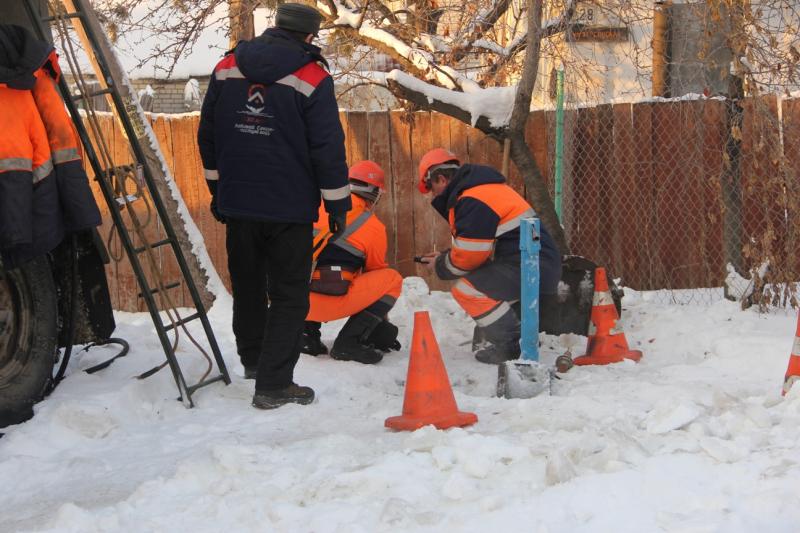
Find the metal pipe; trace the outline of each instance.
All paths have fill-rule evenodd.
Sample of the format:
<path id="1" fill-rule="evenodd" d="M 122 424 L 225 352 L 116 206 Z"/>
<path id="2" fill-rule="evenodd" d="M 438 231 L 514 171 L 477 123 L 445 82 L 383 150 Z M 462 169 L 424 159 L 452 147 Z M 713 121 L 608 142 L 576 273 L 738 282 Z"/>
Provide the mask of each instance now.
<path id="1" fill-rule="evenodd" d="M 540 222 L 538 218 L 527 218 L 520 221 L 521 279 L 522 283 L 521 294 L 521 358 L 526 361 L 539 361 L 539 347 L 538 343 L 539 331 L 539 304 L 540 266 L 539 253 L 541 248 L 540 237 Z"/>

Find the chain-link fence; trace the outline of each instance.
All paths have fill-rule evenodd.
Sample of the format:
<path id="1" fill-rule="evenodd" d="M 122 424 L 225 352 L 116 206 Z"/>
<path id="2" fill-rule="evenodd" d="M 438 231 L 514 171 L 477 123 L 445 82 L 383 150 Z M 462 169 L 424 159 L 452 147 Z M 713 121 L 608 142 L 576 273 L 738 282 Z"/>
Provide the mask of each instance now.
<path id="1" fill-rule="evenodd" d="M 772 96 L 734 101 L 723 99 L 661 100 L 649 102 L 582 107 L 570 106 L 563 112 L 562 197 L 562 221 L 573 253 L 584 255 L 605 266 L 629 288 L 660 291 L 657 298 L 682 303 L 710 303 L 726 296 L 765 306 L 797 306 L 794 282 L 800 279 L 797 214 L 800 207 L 800 100 Z M 557 185 L 557 113 L 545 112 L 548 150 L 546 176 L 554 196 Z"/>

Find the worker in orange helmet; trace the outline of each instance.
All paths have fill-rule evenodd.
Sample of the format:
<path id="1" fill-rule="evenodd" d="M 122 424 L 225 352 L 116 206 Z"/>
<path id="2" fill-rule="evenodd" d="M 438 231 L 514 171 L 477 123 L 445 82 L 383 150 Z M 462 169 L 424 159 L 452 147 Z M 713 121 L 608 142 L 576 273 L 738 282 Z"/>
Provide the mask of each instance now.
<path id="1" fill-rule="evenodd" d="M 314 250 L 320 250 L 312 276 L 309 311 L 303 336 L 301 352 L 313 355 L 327 353 L 327 348 L 321 341 L 320 327 L 323 322 L 349 317 L 336 338 L 330 352 L 332 359 L 351 360 L 366 364 L 374 364 L 382 360 L 383 353 L 401 348 L 397 338 L 398 329 L 385 318 L 401 294 L 402 276 L 396 271 L 389 268 L 386 261 L 387 243 L 386 228 L 372 211 L 385 187 L 385 176 L 380 166 L 371 161 L 362 161 L 349 168 L 349 179 L 353 209 L 348 213 L 345 233 L 334 240 L 330 236 L 326 213 L 320 211 L 320 219 L 314 226 Z"/>
<path id="2" fill-rule="evenodd" d="M 432 207 L 450 223 L 453 247 L 440 253 L 428 253 L 421 259 L 442 280 L 457 280 L 451 291 L 454 298 L 476 322 L 473 340 L 473 352 L 478 361 L 489 364 L 499 364 L 519 357 L 520 321 L 521 267 L 519 244 L 520 219 L 536 215 L 531 205 L 507 184 L 504 176 L 491 167 L 461 163 L 455 154 L 443 148 L 437 148 L 426 153 L 420 162 L 418 188 L 421 193 L 433 193 Z M 541 225 L 540 280 L 540 295 L 555 295 L 561 274 L 561 259 L 559 251 L 545 227 Z"/>

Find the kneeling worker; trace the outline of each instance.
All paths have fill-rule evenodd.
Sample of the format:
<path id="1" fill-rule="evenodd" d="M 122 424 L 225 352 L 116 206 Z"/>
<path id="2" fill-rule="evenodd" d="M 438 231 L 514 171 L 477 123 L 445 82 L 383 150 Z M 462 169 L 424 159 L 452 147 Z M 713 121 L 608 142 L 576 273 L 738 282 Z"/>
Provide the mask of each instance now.
<path id="1" fill-rule="evenodd" d="M 489 364 L 497 364 L 520 357 L 521 256 L 519 247 L 521 219 L 536 215 L 529 203 L 507 184 L 504 176 L 491 167 L 468 164 L 461 165 L 456 155 L 442 147 L 427 152 L 420 161 L 418 189 L 423 193 L 433 192 L 433 208 L 450 223 L 453 247 L 445 252 L 427 254 L 423 259 L 441 280 L 458 280 L 451 290 L 453 297 L 476 322 L 473 351 L 477 360 Z M 541 225 L 540 296 L 555 294 L 561 274 L 561 259 L 559 251 L 545 227 Z"/>
<path id="2" fill-rule="evenodd" d="M 321 211 L 319 220 L 314 226 L 314 249 L 321 248 L 311 282 L 310 308 L 306 321 L 301 352 L 313 355 L 327 353 L 327 347 L 321 342 L 320 323 L 350 317 L 337 336 L 331 350 L 331 358 L 356 361 L 366 364 L 374 364 L 381 360 L 384 352 L 401 348 L 397 339 L 398 329 L 385 318 L 401 293 L 402 276 L 386 264 L 387 241 L 386 228 L 372 211 L 384 187 L 384 171 L 372 161 L 361 161 L 348 170 L 353 209 L 348 213 L 345 233 L 331 241 L 326 214 Z"/>

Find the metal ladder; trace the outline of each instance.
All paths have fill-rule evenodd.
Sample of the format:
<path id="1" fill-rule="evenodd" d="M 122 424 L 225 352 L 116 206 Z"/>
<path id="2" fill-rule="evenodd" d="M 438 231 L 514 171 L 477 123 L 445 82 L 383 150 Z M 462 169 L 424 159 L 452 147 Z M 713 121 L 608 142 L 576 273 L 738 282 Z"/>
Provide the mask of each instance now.
<path id="1" fill-rule="evenodd" d="M 103 88 L 88 94 L 73 95 L 62 75 L 59 81 L 59 88 L 85 150 L 85 155 L 91 165 L 140 288 L 140 296 L 145 301 L 180 394 L 180 399 L 187 408 L 193 407 L 192 394 L 199 389 L 219 381 L 230 384 L 230 378 L 195 282 L 190 271 L 155 181 L 156 169 L 152 166 L 159 163 L 148 157 L 142 143 L 147 141 L 147 130 L 140 114 L 136 95 L 129 89 L 91 4 L 86 0 L 63 0 L 59 2 L 66 11 L 60 15 L 41 18 L 32 0 L 24 0 L 26 9 L 39 38 L 45 40 L 47 26 L 56 20 L 68 20 L 90 49 L 84 50 L 94 67 L 94 73 Z M 126 191 L 114 181 L 121 168 L 103 168 L 77 104 L 100 95 L 106 95 L 129 143 L 134 166 L 141 168 L 143 181 L 166 237 L 155 242 L 144 241 L 142 246 L 135 246 L 131 235 L 123 219 L 123 208 L 131 210 L 130 217 L 136 217 L 129 205 L 137 199 L 128 197 Z M 167 332 L 196 320 L 200 321 L 219 373 L 188 387 Z M 172 251 L 180 271 L 181 279 L 174 283 L 155 285 L 148 280 L 140 255 L 162 247 Z M 159 311 L 155 296 L 160 293 L 183 285 L 187 288 L 196 311 L 186 317 L 166 323 Z M 157 367 L 142 376 L 149 375 L 161 367 Z"/>

